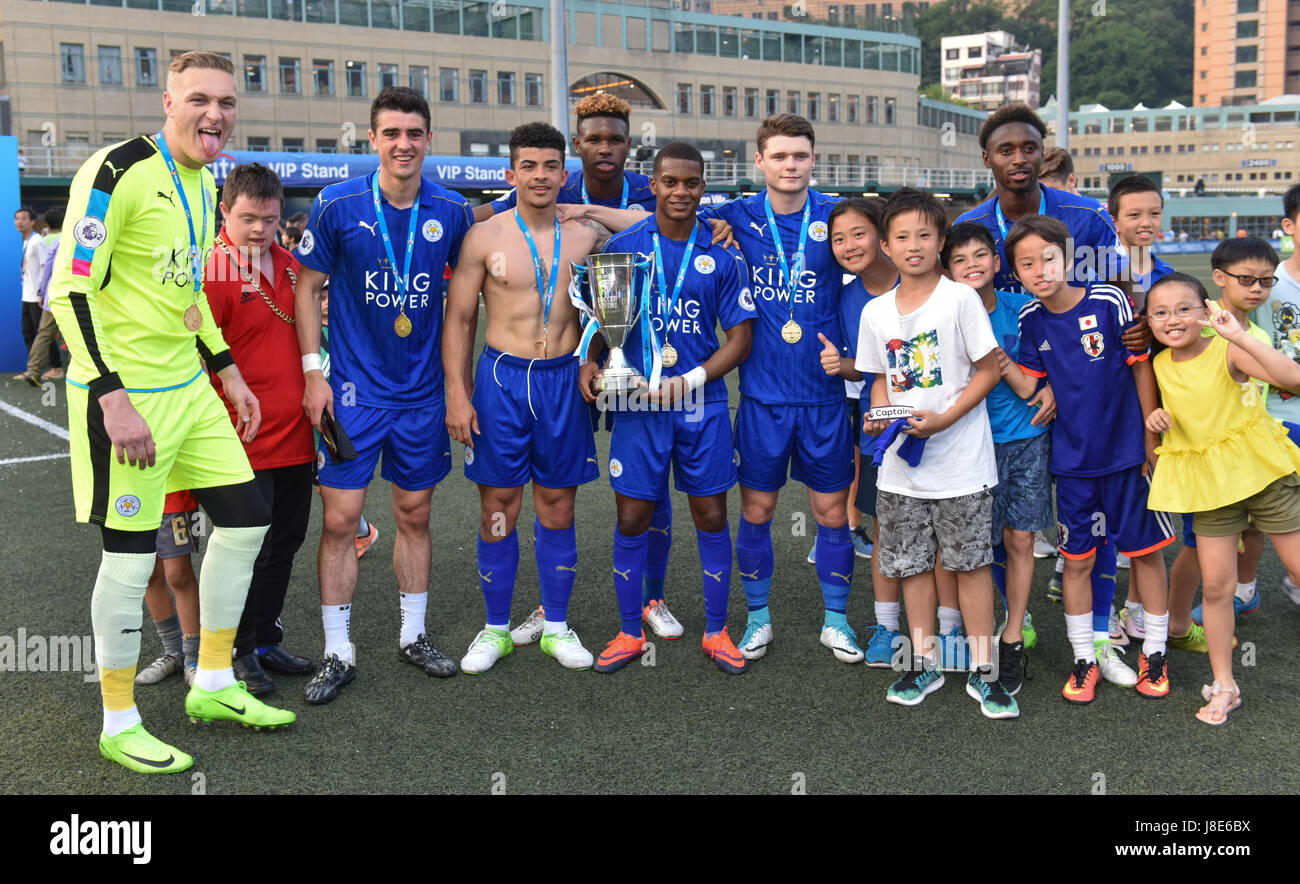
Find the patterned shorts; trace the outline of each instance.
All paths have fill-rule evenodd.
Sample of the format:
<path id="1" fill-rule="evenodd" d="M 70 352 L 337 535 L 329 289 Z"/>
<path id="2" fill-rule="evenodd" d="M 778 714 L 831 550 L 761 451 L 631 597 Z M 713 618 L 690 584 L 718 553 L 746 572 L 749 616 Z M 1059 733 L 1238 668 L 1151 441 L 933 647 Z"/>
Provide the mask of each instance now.
<path id="1" fill-rule="evenodd" d="M 902 579 L 924 573 L 935 568 L 937 551 L 942 548 L 944 569 L 968 573 L 992 562 L 991 530 L 993 493 L 989 489 L 954 498 L 930 499 L 911 497 L 881 490 L 878 494 L 877 511 L 880 539 L 877 551 L 882 576 Z"/>
<path id="2" fill-rule="evenodd" d="M 1052 485 L 1049 464 L 1051 433 L 1045 433 L 1031 438 L 994 444 L 998 473 L 998 484 L 993 490 L 992 525 L 992 541 L 994 545 L 1003 543 L 1003 528 L 1033 532 L 1048 528 L 1052 523 Z"/>

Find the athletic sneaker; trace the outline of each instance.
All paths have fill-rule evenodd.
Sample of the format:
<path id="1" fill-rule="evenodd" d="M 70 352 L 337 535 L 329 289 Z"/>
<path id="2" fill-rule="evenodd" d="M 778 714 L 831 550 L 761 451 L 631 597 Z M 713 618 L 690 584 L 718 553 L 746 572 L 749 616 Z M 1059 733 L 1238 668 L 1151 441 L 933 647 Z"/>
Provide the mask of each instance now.
<path id="1" fill-rule="evenodd" d="M 652 600 L 642 611 L 643 622 L 648 625 L 658 638 L 669 640 L 680 638 L 683 634 L 683 627 L 671 613 L 664 600 Z"/>
<path id="2" fill-rule="evenodd" d="M 988 719 L 1011 719 L 1019 717 L 1019 708 L 1016 700 L 1007 690 L 999 678 L 989 683 L 978 672 L 971 672 L 967 680 L 966 691 L 968 695 L 980 702 L 981 712 Z"/>
<path id="3" fill-rule="evenodd" d="M 901 632 L 891 630 L 878 623 L 873 629 L 865 654 L 865 661 L 867 666 L 875 668 L 886 668 L 892 666 L 895 652 L 895 639 L 903 637 Z"/>
<path id="4" fill-rule="evenodd" d="M 134 683 L 138 685 L 147 685 L 156 684 L 170 677 L 178 672 L 183 665 L 183 655 L 179 652 L 165 652 L 135 676 Z"/>
<path id="5" fill-rule="evenodd" d="M 643 637 L 635 637 L 620 631 L 614 640 L 610 642 L 601 654 L 594 667 L 595 671 L 603 673 L 612 673 L 624 667 L 634 660 L 642 656 L 646 650 L 646 643 Z"/>
<path id="6" fill-rule="evenodd" d="M 941 637 L 939 651 L 940 668 L 944 671 L 968 671 L 970 667 L 970 655 L 966 637 L 960 625 Z"/>
<path id="7" fill-rule="evenodd" d="M 764 656 L 768 646 L 773 640 L 773 630 L 770 622 L 758 623 L 751 621 L 747 623 L 739 648 L 746 660 L 755 660 Z"/>
<path id="8" fill-rule="evenodd" d="M 510 634 L 503 630 L 485 627 L 475 637 L 466 653 L 460 661 L 460 669 L 467 674 L 481 674 L 488 671 L 500 660 L 512 653 L 513 647 Z"/>
<path id="9" fill-rule="evenodd" d="M 379 534 L 377 527 L 370 523 L 370 530 L 368 535 L 364 537 L 355 537 L 356 555 L 358 559 L 364 556 L 369 550 L 378 538 Z"/>
<path id="10" fill-rule="evenodd" d="M 556 659 L 564 668 L 578 671 L 590 669 L 594 661 L 593 655 L 583 647 L 574 630 L 570 629 L 561 633 L 545 633 L 541 639 L 541 650 L 546 654 Z"/>
<path id="11" fill-rule="evenodd" d="M 141 722 L 110 738 L 101 732 L 99 747 L 103 757 L 138 773 L 148 774 L 181 772 L 190 768 L 194 762 L 191 756 L 155 738 L 145 730 Z"/>
<path id="12" fill-rule="evenodd" d="M 539 641 L 544 631 L 544 608 L 540 606 L 532 612 L 526 620 L 510 631 L 510 637 L 514 647 L 525 646 Z"/>
<path id="13" fill-rule="evenodd" d="M 1135 608 L 1126 604 L 1119 612 L 1119 622 L 1131 640 L 1140 641 L 1145 638 L 1143 611 L 1140 606 Z"/>
<path id="14" fill-rule="evenodd" d="M 869 559 L 873 556 L 874 546 L 872 541 L 868 537 L 863 529 L 860 527 L 851 533 L 852 542 L 854 547 L 855 555 L 860 558 Z"/>
<path id="15" fill-rule="evenodd" d="M 185 710 L 192 722 L 207 721 L 233 721 L 259 730 L 263 728 L 271 729 L 293 723 L 297 719 L 294 712 L 269 706 L 249 693 L 244 682 L 240 681 L 217 691 L 208 691 L 196 685 L 190 688 L 185 701 Z"/>
<path id="16" fill-rule="evenodd" d="M 945 681 L 943 673 L 937 669 L 923 669 L 907 672 L 888 689 L 886 698 L 888 702 L 909 706 L 919 705 L 925 697 L 942 687 Z"/>
<path id="17" fill-rule="evenodd" d="M 1101 675 L 1108 682 L 1120 687 L 1133 687 L 1137 684 L 1138 676 L 1133 670 L 1124 663 L 1115 647 L 1108 642 L 1093 642 Z"/>
<path id="18" fill-rule="evenodd" d="M 1062 602 L 1062 596 L 1063 592 L 1062 585 L 1062 573 L 1054 571 L 1048 583 L 1047 597 L 1049 601 L 1058 603 Z"/>
<path id="19" fill-rule="evenodd" d="M 1018 642 L 999 642 L 999 681 L 1008 694 L 1013 696 L 1018 693 L 1022 686 L 1027 658 L 1024 652 L 1025 645 L 1023 640 Z"/>
<path id="20" fill-rule="evenodd" d="M 1036 630 L 1033 624 L 1032 615 L 1026 612 L 1025 620 L 1022 626 L 1022 636 L 1025 649 L 1031 649 L 1037 646 L 1037 635 Z"/>
<path id="21" fill-rule="evenodd" d="M 1073 704 L 1084 705 L 1091 703 L 1095 697 L 1097 685 L 1100 679 L 1100 669 L 1097 663 L 1091 663 L 1082 659 L 1077 659 L 1064 687 L 1062 693 L 1065 700 Z"/>
<path id="22" fill-rule="evenodd" d="M 1126 648 L 1130 643 L 1130 639 L 1123 627 L 1120 621 L 1118 613 L 1112 604 L 1108 624 L 1108 630 L 1109 640 L 1112 645 L 1117 648 Z"/>
<path id="23" fill-rule="evenodd" d="M 1286 594 L 1295 604 L 1300 605 L 1300 586 L 1297 586 L 1288 576 L 1284 576 L 1281 585 L 1282 589 Z"/>
<path id="24" fill-rule="evenodd" d="M 197 662 L 193 663 L 186 663 L 183 667 L 183 674 L 187 688 L 193 685 L 197 672 Z"/>
<path id="25" fill-rule="evenodd" d="M 1188 633 L 1181 637 L 1169 636 L 1168 646 L 1192 652 L 1208 653 L 1208 645 L 1203 626 L 1195 623 L 1190 623 Z M 1232 648 L 1237 649 L 1239 642 L 1238 637 L 1234 634 Z"/>
<path id="26" fill-rule="evenodd" d="M 1130 557 L 1121 553 L 1117 553 L 1117 566 L 1119 569 L 1130 570 Z"/>
<path id="27" fill-rule="evenodd" d="M 724 629 L 711 635 L 705 635 L 702 641 L 702 647 L 707 656 L 712 659 L 719 669 L 730 674 L 743 674 L 747 668 L 747 663 L 744 657 L 731 640 Z"/>
<path id="28" fill-rule="evenodd" d="M 349 683 L 356 677 L 357 668 L 354 664 L 342 661 L 336 654 L 330 654 L 325 657 L 312 678 L 304 688 L 304 699 L 310 704 L 318 705 L 328 703 L 337 697 L 341 687 Z"/>
<path id="29" fill-rule="evenodd" d="M 1244 615 L 1254 613 L 1260 609 L 1262 602 L 1262 597 L 1257 588 L 1251 601 L 1244 602 L 1234 594 L 1233 598 L 1234 614 L 1238 618 Z M 1191 611 L 1191 620 L 1193 624 L 1203 625 L 1202 613 L 1203 605 L 1198 605 Z"/>
<path id="30" fill-rule="evenodd" d="M 1164 654 L 1158 652 L 1148 656 L 1144 653 L 1140 655 L 1138 679 L 1136 690 L 1146 698 L 1157 699 L 1165 697 L 1169 694 L 1171 687 L 1168 676 L 1168 670 L 1167 661 Z"/>
<path id="31" fill-rule="evenodd" d="M 1056 545 L 1048 541 L 1043 531 L 1038 531 L 1035 536 L 1035 540 L 1033 552 L 1034 558 L 1051 558 L 1057 555 L 1059 551 Z"/>
<path id="32" fill-rule="evenodd" d="M 442 678 L 454 676 L 458 671 L 456 663 L 432 645 L 426 634 L 420 634 L 414 642 L 400 648 L 399 657 L 402 661 L 420 668 L 429 676 Z"/>
<path id="33" fill-rule="evenodd" d="M 842 626 L 834 625 L 824 625 L 820 635 L 820 641 L 822 645 L 833 651 L 835 658 L 841 662 L 852 664 L 862 662 L 866 656 L 858 644 L 855 631 L 848 624 Z"/>

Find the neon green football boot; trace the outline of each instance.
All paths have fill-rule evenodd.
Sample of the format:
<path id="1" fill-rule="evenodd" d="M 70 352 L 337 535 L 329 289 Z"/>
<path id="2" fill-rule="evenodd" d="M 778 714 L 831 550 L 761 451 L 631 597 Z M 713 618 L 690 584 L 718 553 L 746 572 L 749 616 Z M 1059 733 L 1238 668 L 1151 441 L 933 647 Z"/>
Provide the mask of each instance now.
<path id="1" fill-rule="evenodd" d="M 217 691 L 207 691 L 197 685 L 192 686 L 186 697 L 185 709 L 192 722 L 232 720 L 254 729 L 274 728 L 290 724 L 297 720 L 294 712 L 270 706 L 248 693 L 242 681 Z"/>
<path id="2" fill-rule="evenodd" d="M 142 723 L 138 723 L 112 737 L 101 734 L 99 745 L 102 756 L 138 773 L 149 774 L 182 772 L 190 768 L 194 762 L 191 756 L 157 739 L 145 730 Z"/>

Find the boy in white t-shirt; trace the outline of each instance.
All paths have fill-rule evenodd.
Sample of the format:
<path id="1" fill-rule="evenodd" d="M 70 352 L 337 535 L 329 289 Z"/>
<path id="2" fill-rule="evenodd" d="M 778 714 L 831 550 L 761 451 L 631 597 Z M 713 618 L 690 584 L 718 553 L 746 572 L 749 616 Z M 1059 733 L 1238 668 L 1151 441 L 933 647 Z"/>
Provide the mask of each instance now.
<path id="1" fill-rule="evenodd" d="M 1018 705 L 998 679 L 992 656 L 994 618 L 991 561 L 992 487 L 997 484 L 996 460 L 984 399 L 1000 380 L 995 340 L 985 307 L 974 289 L 943 277 L 939 262 L 946 226 L 945 210 L 936 199 L 920 191 L 903 187 L 889 201 L 882 217 L 883 247 L 901 274 L 899 287 L 869 302 L 862 313 L 856 369 L 873 376 L 870 407 L 908 406 L 913 416 L 896 422 L 866 419 L 863 430 L 880 436 L 877 514 L 880 532 L 879 564 L 882 575 L 901 579 L 914 652 L 911 669 L 888 690 L 887 701 L 914 706 L 945 683 L 934 653 L 933 627 L 937 601 L 934 573 L 938 548 L 943 547 L 944 567 L 957 573 L 959 598 L 969 640 L 972 665 L 966 688 L 987 718 L 1018 718 Z"/>

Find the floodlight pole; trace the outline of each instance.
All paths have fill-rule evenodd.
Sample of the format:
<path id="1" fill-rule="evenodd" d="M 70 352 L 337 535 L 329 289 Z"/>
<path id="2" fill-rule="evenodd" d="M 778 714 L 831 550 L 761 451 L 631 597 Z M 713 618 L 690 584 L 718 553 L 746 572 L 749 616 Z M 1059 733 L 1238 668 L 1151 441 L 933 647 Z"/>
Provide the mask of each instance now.
<path id="1" fill-rule="evenodd" d="M 564 136 L 566 145 L 570 143 L 568 124 L 568 87 L 567 38 L 568 34 L 566 8 L 564 0 L 550 0 L 551 64 L 551 89 L 552 123 Z"/>
<path id="2" fill-rule="evenodd" d="M 1070 106 L 1069 83 L 1069 40 L 1070 6 L 1069 0 L 1058 0 L 1058 31 L 1057 108 L 1056 145 L 1069 149 L 1069 114 Z"/>

